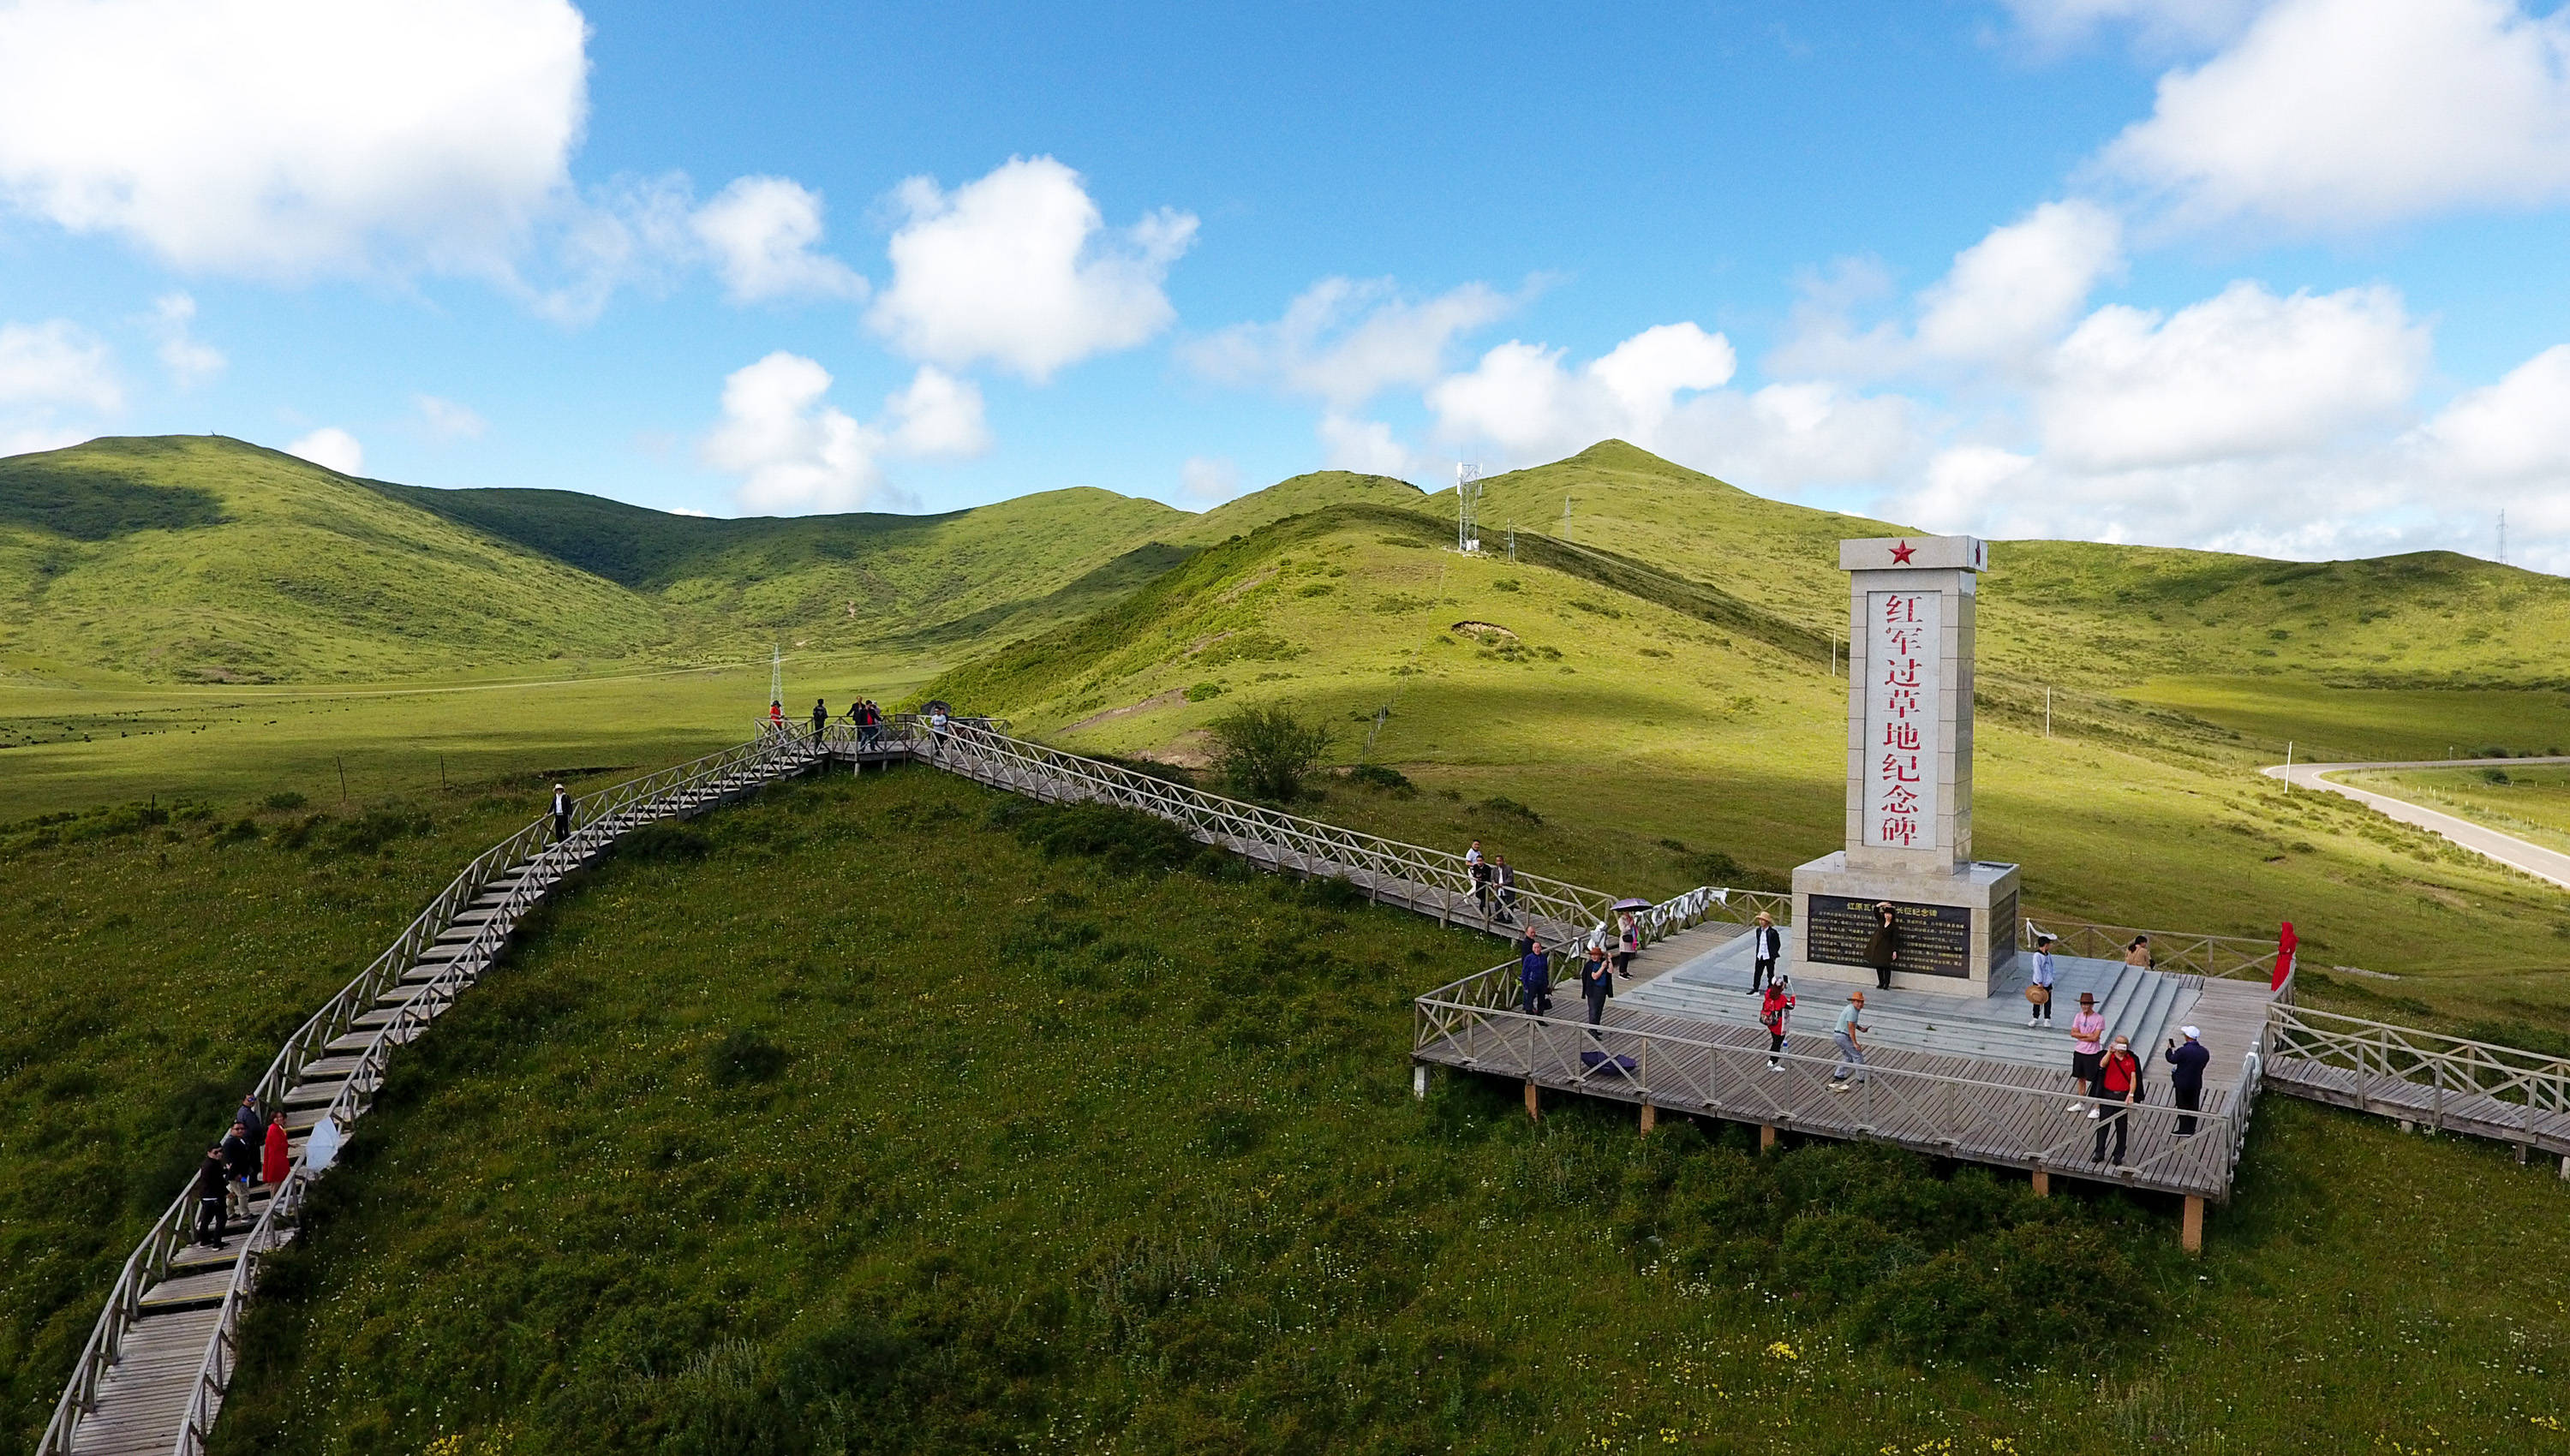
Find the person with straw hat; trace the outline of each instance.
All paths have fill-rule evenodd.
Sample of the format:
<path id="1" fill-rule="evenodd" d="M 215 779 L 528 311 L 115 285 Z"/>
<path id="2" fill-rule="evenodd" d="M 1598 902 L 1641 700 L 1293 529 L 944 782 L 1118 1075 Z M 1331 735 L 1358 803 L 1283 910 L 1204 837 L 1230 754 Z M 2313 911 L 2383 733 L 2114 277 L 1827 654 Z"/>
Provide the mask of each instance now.
<path id="1" fill-rule="evenodd" d="M 2079 996 L 2079 1011 L 2072 1021 L 2070 1029 L 2075 1038 L 2071 1074 L 2085 1097 L 2098 1097 L 2097 1073 L 2101 1052 L 2101 1041 L 2106 1028 L 2105 1018 L 2097 1011 L 2093 992 L 2082 991 Z M 2098 1113 L 2091 1102 L 2075 1099 L 2068 1104 L 2068 1111 L 2076 1113 L 2085 1108 L 2093 1119 Z"/>

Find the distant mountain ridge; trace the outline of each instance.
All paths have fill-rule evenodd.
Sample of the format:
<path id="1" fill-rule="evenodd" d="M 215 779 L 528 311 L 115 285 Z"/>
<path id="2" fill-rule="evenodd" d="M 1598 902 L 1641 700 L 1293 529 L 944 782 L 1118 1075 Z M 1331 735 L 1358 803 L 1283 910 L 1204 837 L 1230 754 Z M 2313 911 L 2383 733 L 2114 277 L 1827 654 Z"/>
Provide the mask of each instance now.
<path id="1" fill-rule="evenodd" d="M 1433 546 L 1453 523 L 1453 493 L 1345 471 L 1300 475 L 1197 515 L 1092 487 L 1051 491 L 948 514 L 722 519 L 670 515 L 577 493 L 534 489 L 440 490 L 351 478 L 274 451 L 219 437 L 101 439 L 64 450 L 0 459 L 0 663 L 40 674 L 104 668 L 145 680 L 353 680 L 555 664 L 667 663 L 742 656 L 779 639 L 810 649 L 916 644 L 955 660 L 1062 635 L 1220 545 L 1333 513 L 1353 533 L 1388 511 L 1435 528 L 1391 533 Z M 2561 632 L 2570 626 L 2570 582 L 2445 552 L 2312 564 L 2168 548 L 2025 541 L 1998 544 L 1983 587 L 1982 660 L 2031 680 L 2101 684 L 2152 674 L 2300 672 L 2382 682 L 2472 679 L 2570 685 Z M 1490 552 L 1518 532 L 1530 567 L 1567 570 L 1596 590 L 1641 595 L 1712 624 L 1774 642 L 1827 642 L 1845 620 L 1834 542 L 1906 528 L 1765 499 L 1614 440 L 1562 461 L 1487 479 L 1479 511 Z M 1338 630 L 1283 610 L 1268 632 Z"/>

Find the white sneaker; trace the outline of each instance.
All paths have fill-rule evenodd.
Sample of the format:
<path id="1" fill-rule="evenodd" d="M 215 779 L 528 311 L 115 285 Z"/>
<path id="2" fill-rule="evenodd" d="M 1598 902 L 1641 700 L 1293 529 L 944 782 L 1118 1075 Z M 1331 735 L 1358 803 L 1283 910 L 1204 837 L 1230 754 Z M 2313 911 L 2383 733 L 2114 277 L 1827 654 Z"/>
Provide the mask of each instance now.
<path id="1" fill-rule="evenodd" d="M 1782 1070 L 1781 1062 L 1771 1058 L 1767 1065 L 1770 1072 Z"/>
<path id="2" fill-rule="evenodd" d="M 2085 1104 L 2078 1101 L 2072 1101 L 2066 1105 L 2066 1111 L 2073 1113 L 2080 1112 Z"/>
<path id="3" fill-rule="evenodd" d="M 2095 1120 L 2099 1118 L 2101 1110 L 2092 1106 L 2088 1111 L 2087 1115 L 2090 1120 Z"/>
<path id="4" fill-rule="evenodd" d="M 2028 1019 L 2027 1026 L 2032 1027 L 2038 1024 L 2038 1018 L 2030 1014 Z"/>

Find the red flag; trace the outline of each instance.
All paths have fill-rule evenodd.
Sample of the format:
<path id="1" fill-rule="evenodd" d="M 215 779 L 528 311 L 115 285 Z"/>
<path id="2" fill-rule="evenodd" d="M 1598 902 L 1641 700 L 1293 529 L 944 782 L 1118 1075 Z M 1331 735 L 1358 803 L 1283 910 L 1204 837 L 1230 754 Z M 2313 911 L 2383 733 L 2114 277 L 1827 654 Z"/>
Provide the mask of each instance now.
<path id="1" fill-rule="evenodd" d="M 2295 955 L 2299 942 L 2292 921 L 2284 921 L 2282 925 L 2275 964 L 2271 982 L 2271 990 L 2281 989 L 2292 975 Z"/>

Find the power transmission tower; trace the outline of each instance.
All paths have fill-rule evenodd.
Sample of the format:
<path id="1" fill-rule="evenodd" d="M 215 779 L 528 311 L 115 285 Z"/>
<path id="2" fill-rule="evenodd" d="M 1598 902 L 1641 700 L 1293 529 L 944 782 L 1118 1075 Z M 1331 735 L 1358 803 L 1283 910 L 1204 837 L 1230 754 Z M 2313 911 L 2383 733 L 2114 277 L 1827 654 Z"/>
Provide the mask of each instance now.
<path id="1" fill-rule="evenodd" d="M 772 644 L 771 677 L 771 704 L 782 704 L 781 674 L 781 644 Z"/>
<path id="2" fill-rule="evenodd" d="M 1459 463 L 1457 467 L 1457 490 L 1459 502 L 1459 525 L 1458 549 L 1469 553 L 1478 549 L 1476 509 L 1483 490 L 1479 484 L 1480 470 L 1479 464 Z"/>
<path id="3" fill-rule="evenodd" d="M 1561 538 L 1566 544 L 1571 538 L 1571 497 L 1565 494 L 1564 508 L 1561 529 Z"/>
<path id="4" fill-rule="evenodd" d="M 2496 559 L 2501 565 L 2507 562 L 2506 543 L 2505 514 L 2503 508 L 2498 514 L 2496 536 Z"/>

